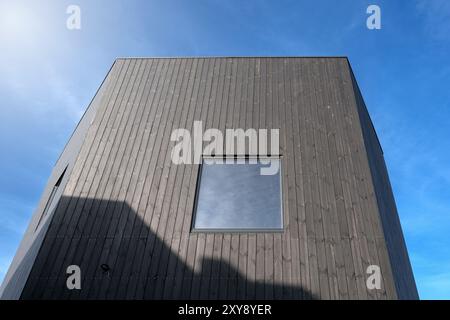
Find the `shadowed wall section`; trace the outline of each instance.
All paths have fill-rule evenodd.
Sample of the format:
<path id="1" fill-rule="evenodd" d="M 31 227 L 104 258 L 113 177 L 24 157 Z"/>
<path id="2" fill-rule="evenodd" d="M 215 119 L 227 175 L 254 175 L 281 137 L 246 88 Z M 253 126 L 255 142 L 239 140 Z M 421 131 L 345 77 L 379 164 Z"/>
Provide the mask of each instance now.
<path id="1" fill-rule="evenodd" d="M 103 232 L 95 226 L 99 217 L 88 215 L 82 227 L 86 232 L 76 232 L 70 236 L 59 238 L 47 237 L 31 274 L 22 298 L 31 299 L 171 299 L 175 298 L 194 299 L 230 298 L 235 299 L 260 299 L 276 297 L 281 298 L 312 299 L 311 294 L 300 287 L 295 287 L 288 283 L 263 282 L 264 280 L 249 279 L 238 271 L 238 267 L 225 260 L 218 260 L 211 256 L 200 258 L 198 272 L 181 260 L 178 252 L 173 252 L 149 227 L 142 223 L 139 216 L 125 203 L 92 199 L 71 199 L 63 197 L 60 205 L 67 205 L 72 201 L 81 202 L 88 208 L 96 207 L 116 211 L 119 216 L 118 220 L 130 225 L 130 229 L 140 225 L 140 232 L 131 237 L 118 229 L 109 236 L 107 232 Z M 72 264 L 78 265 L 81 270 L 81 290 L 68 290 L 66 286 L 66 267 Z M 101 223 L 107 226 L 101 230 L 109 229 L 113 220 L 107 217 Z"/>
<path id="2" fill-rule="evenodd" d="M 406 254 L 404 246 L 387 246 L 371 172 L 362 128 L 350 71 L 347 58 L 175 58 L 117 59 L 102 88 L 104 92 L 99 109 L 89 127 L 57 207 L 52 214 L 50 224 L 21 296 L 25 299 L 39 298 L 128 298 L 132 299 L 173 298 L 245 298 L 392 299 L 418 296 L 412 285 L 397 287 L 392 271 L 401 269 L 391 257 Z M 174 165 L 170 158 L 172 147 L 170 136 L 174 129 L 185 128 L 192 132 L 194 120 L 203 121 L 203 129 L 216 128 L 224 132 L 226 128 L 280 129 L 284 231 L 277 233 L 190 233 L 199 165 Z M 80 264 L 83 278 L 81 291 L 65 290 L 66 268 L 72 264 Z M 381 266 L 382 286 L 380 290 L 369 290 L 366 286 L 368 265 Z M 390 232 L 401 234 L 400 224 L 395 224 Z M 385 211 L 383 215 L 398 215 L 394 209 Z M 101 270 L 102 263 L 110 267 L 109 273 Z M 405 295 L 398 290 L 410 290 L 412 295 Z M 402 281 L 414 282 L 412 275 Z"/>
<path id="3" fill-rule="evenodd" d="M 400 299 L 419 299 L 413 273 L 401 226 L 385 162 L 382 149 L 370 118 L 362 96 L 355 79 L 353 73 L 351 73 L 357 106 L 367 153 L 368 162 L 372 175 L 372 181 L 377 200 L 378 208 L 383 226 L 384 233 L 384 237 L 376 241 L 383 242 L 387 245 L 396 287 Z"/>

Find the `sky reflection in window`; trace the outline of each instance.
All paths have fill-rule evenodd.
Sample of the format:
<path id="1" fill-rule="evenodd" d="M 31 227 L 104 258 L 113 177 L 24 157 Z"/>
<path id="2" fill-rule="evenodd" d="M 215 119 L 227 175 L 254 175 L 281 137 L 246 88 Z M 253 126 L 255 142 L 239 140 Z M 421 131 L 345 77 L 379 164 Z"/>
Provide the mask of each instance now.
<path id="1" fill-rule="evenodd" d="M 241 159 L 241 164 L 234 159 L 220 164 L 208 164 L 204 162 L 201 170 L 200 185 L 197 197 L 197 205 L 194 223 L 194 230 L 275 230 L 282 230 L 281 186 L 279 158 L 270 161 L 277 161 L 279 169 L 276 174 L 262 176 L 260 168 L 270 166 L 253 158 L 253 163 L 247 159 Z"/>

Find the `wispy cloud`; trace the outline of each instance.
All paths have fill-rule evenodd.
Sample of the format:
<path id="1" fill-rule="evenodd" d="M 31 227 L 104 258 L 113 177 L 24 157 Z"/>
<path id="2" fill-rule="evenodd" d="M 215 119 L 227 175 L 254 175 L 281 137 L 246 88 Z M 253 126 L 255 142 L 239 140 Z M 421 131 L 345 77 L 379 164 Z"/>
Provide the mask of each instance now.
<path id="1" fill-rule="evenodd" d="M 450 297 L 450 262 L 448 258 L 450 254 L 450 239 L 448 235 L 450 228 L 450 169 L 448 165 L 450 157 L 448 141 L 442 139 L 441 132 L 424 125 L 427 120 L 423 115 L 420 122 L 415 121 L 414 102 L 397 101 L 394 95 L 388 95 L 391 100 L 388 104 L 378 106 L 372 114 L 385 154 L 400 216 L 419 290 L 422 298 Z M 405 113 L 404 109 L 396 107 L 406 103 L 411 113 Z M 426 115 L 432 114 L 430 106 L 420 106 L 419 110 L 427 109 Z M 435 120 L 436 129 L 440 127 Z M 436 104 L 432 107 L 440 108 Z"/>
<path id="2" fill-rule="evenodd" d="M 417 285 L 421 294 L 421 299 L 446 299 L 450 294 L 450 264 L 449 255 L 443 252 L 434 259 L 430 259 L 429 255 L 425 255 L 414 252 L 410 254 L 410 257 L 414 262 Z"/>
<path id="3" fill-rule="evenodd" d="M 423 19 L 425 30 L 431 38 L 438 40 L 450 40 L 450 2 L 447 0 L 418 0 L 416 5 L 418 13 Z"/>

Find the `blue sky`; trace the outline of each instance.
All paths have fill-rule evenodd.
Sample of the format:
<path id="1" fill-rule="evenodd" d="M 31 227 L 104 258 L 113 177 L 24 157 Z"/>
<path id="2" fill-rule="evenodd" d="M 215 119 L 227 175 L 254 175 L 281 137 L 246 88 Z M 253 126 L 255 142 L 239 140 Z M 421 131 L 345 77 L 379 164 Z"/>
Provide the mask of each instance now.
<path id="1" fill-rule="evenodd" d="M 234 1 L 230 0 L 148 1 L 46 1 L 0 0 L 0 280 L 4 276 L 56 160 L 63 147 L 115 58 L 123 56 L 288 55 L 310 56 L 343 55 L 349 58 L 382 144 L 421 299 L 450 299 L 450 38 L 450 0 L 386 1 L 377 0 L 305 1 Z M 75 3 L 81 7 L 81 30 L 67 30 L 66 25 L 66 7 Z M 366 25 L 366 9 L 372 3 L 381 7 L 381 30 L 367 30 Z"/>

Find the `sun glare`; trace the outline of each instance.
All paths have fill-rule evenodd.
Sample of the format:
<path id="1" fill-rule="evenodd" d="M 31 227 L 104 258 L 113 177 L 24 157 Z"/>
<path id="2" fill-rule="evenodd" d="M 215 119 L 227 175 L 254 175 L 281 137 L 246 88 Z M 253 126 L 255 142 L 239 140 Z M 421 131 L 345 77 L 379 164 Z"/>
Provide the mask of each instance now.
<path id="1" fill-rule="evenodd" d="M 38 22 L 31 9 L 21 5 L 15 4 L 13 1 L 8 4 L 4 4 L 0 5 L 0 37 L 3 45 L 16 46 L 25 45 L 33 43 L 35 37 L 39 27 Z"/>

